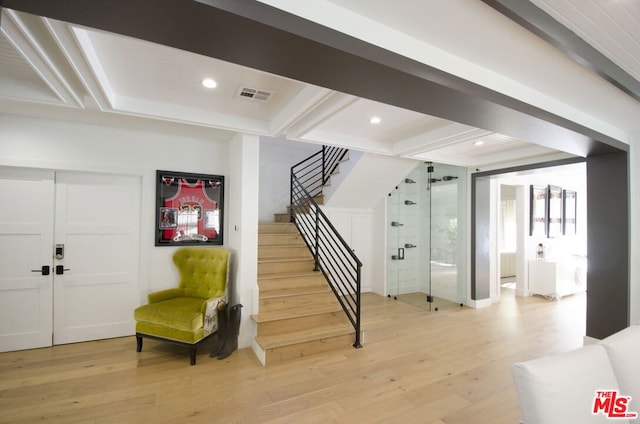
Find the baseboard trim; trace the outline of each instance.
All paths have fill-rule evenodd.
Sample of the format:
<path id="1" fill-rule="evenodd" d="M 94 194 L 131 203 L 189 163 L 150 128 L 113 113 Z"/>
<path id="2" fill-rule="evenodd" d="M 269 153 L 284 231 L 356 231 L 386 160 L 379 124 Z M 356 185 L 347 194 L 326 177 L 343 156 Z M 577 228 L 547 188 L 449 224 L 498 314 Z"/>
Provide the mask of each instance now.
<path id="1" fill-rule="evenodd" d="M 471 307 L 472 308 L 483 308 L 492 306 L 492 301 L 489 297 L 488 299 L 482 299 L 478 300 L 468 299 L 467 302 L 467 306 Z"/>
<path id="2" fill-rule="evenodd" d="M 266 364 L 266 353 L 264 349 L 262 349 L 254 338 L 253 343 L 252 341 L 251 347 L 253 351 L 257 358 L 264 367 Z"/>

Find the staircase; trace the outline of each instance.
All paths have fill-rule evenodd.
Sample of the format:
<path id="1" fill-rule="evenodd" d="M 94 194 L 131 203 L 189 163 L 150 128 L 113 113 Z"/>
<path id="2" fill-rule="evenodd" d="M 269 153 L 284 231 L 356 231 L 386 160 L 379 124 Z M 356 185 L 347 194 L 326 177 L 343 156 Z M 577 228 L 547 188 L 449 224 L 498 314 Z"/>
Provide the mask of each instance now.
<path id="1" fill-rule="evenodd" d="M 259 313 L 251 316 L 257 327 L 256 343 L 264 352 L 264 361 L 266 365 L 348 346 L 353 342 L 354 330 L 321 272 L 314 271 L 314 260 L 298 231 L 294 224 L 286 222 L 275 222 L 259 224 L 258 262 Z"/>

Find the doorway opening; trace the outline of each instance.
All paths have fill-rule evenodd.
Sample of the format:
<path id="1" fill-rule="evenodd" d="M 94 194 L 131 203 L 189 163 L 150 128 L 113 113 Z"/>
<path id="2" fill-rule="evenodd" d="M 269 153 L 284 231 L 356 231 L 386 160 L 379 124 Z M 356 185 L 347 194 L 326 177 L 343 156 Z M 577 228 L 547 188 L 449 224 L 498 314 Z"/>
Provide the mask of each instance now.
<path id="1" fill-rule="evenodd" d="M 545 168 L 533 171 L 502 174 L 492 178 L 490 193 L 495 193 L 495 230 L 491 256 L 496 257 L 495 275 L 491 279 L 491 302 L 499 301 L 503 295 L 529 296 L 534 295 L 556 300 L 586 291 L 587 236 L 586 203 L 587 199 L 586 180 L 586 163 L 576 163 Z"/>

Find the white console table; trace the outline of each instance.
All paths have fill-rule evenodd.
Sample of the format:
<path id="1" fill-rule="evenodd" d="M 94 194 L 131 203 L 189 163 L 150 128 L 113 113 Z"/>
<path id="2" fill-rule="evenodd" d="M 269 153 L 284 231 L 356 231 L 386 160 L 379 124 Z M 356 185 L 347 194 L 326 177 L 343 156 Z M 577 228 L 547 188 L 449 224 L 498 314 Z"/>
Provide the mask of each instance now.
<path id="1" fill-rule="evenodd" d="M 586 261 L 583 257 L 559 262 L 540 260 L 528 261 L 529 293 L 535 294 L 558 300 L 562 297 L 567 295 L 585 291 L 586 289 Z"/>

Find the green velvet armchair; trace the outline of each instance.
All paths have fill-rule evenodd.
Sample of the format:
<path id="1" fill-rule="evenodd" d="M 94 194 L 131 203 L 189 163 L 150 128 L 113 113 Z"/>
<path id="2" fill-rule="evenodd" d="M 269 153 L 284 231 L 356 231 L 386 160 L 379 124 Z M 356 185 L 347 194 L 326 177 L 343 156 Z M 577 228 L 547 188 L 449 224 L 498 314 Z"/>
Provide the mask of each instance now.
<path id="1" fill-rule="evenodd" d="M 179 271 L 180 277 L 179 287 L 151 293 L 148 296 L 148 304 L 135 308 L 137 351 L 141 352 L 143 338 L 162 340 L 189 347 L 191 365 L 195 365 L 197 345 L 203 342 L 217 330 L 217 308 L 226 302 L 226 297 L 229 268 L 229 250 L 222 248 L 185 247 L 176 251 L 173 256 L 173 262 Z"/>

